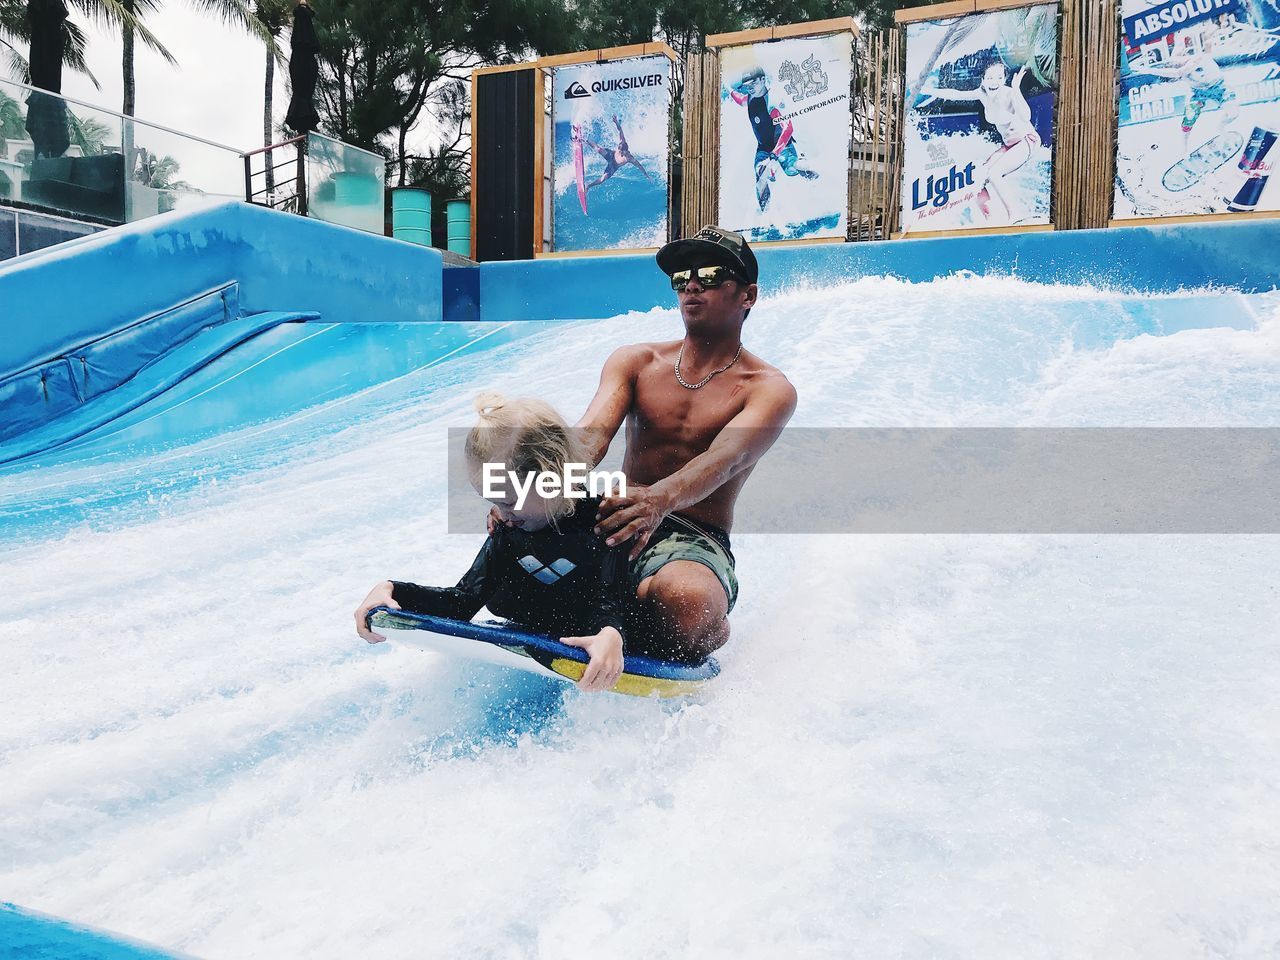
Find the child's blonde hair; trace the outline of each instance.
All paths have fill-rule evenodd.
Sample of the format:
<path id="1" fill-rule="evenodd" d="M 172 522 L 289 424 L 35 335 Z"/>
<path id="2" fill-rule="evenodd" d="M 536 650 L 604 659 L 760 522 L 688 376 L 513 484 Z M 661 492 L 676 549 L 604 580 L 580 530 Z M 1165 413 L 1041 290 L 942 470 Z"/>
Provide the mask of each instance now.
<path id="1" fill-rule="evenodd" d="M 503 463 L 506 469 L 522 477 L 532 472 L 549 472 L 562 476 L 566 463 L 584 463 L 585 455 L 583 446 L 561 415 L 549 404 L 534 398 L 507 399 L 500 393 L 489 391 L 477 395 L 472 403 L 480 418 L 467 436 L 464 448 L 468 466 L 473 474 L 479 473 L 484 463 Z M 562 491 L 560 497 L 544 499 L 549 521 L 555 526 L 556 520 L 573 514 L 577 502 Z"/>

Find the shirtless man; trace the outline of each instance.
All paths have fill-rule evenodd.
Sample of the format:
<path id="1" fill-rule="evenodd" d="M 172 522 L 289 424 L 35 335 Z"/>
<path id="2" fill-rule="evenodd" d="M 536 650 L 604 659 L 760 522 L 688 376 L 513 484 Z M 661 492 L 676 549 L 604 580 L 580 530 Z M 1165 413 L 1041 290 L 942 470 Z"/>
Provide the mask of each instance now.
<path id="1" fill-rule="evenodd" d="M 658 266 L 672 278 L 685 328 L 682 340 L 623 346 L 605 362 L 597 392 L 577 426 L 588 433 L 593 466 L 602 459 L 619 428 L 626 422 L 625 471 L 628 495 L 602 501 L 596 529 L 610 546 L 630 540 L 631 577 L 638 601 L 637 647 L 648 654 L 698 662 L 729 640 L 728 614 L 736 600 L 737 584 L 728 536 L 737 495 L 758 460 L 772 445 L 795 410 L 796 391 L 780 371 L 741 346 L 742 326 L 757 297 L 758 264 L 741 235 L 707 226 L 694 237 L 666 244 L 657 254 Z"/>

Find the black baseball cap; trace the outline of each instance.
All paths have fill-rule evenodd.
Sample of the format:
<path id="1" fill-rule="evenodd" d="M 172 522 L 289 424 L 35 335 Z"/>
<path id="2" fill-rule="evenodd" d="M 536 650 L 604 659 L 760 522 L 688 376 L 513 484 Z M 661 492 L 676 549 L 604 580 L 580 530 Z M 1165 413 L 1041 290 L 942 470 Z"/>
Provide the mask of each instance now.
<path id="1" fill-rule="evenodd" d="M 657 264 L 666 275 L 696 265 L 721 265 L 729 268 L 747 279 L 751 284 L 758 281 L 759 267 L 755 256 L 743 235 L 712 225 L 705 226 L 693 237 L 676 240 L 665 245 L 656 254 Z"/>

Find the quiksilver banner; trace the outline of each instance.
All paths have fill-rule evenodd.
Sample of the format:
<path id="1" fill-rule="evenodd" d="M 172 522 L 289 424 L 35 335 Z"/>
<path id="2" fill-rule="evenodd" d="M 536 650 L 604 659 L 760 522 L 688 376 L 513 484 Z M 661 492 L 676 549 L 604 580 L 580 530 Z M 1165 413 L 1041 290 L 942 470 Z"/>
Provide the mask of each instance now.
<path id="1" fill-rule="evenodd" d="M 670 78 L 671 61 L 662 55 L 559 67 L 553 71 L 552 249 L 558 251 L 660 247 L 668 238 Z"/>

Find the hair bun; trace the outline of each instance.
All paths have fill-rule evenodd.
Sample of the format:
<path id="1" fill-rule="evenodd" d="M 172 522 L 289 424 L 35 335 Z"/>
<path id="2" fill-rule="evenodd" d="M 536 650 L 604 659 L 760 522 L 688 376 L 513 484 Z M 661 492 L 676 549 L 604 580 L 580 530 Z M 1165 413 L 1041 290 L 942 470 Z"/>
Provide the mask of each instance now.
<path id="1" fill-rule="evenodd" d="M 491 418 L 506 405 L 506 400 L 503 395 L 495 391 L 488 391 L 478 394 L 473 400 L 473 407 L 482 418 Z"/>

